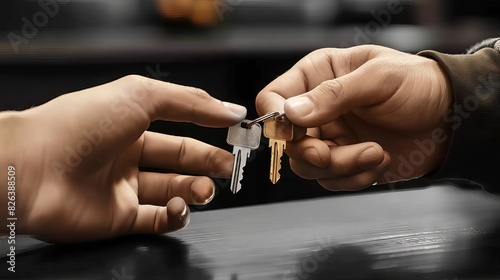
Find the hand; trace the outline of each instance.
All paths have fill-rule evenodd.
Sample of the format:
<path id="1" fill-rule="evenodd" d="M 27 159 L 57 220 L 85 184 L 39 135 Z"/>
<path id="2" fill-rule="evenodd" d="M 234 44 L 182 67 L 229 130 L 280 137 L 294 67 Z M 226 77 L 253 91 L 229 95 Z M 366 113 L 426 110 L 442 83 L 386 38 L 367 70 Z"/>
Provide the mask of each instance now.
<path id="1" fill-rule="evenodd" d="M 12 159 L 17 171 L 16 203 L 18 211 L 18 233 L 33 235 L 38 238 L 52 242 L 67 242 L 100 239 L 127 234 L 165 233 L 179 230 L 189 223 L 189 209 L 186 204 L 206 204 L 214 197 L 214 184 L 209 177 L 191 176 L 168 173 L 139 172 L 139 167 L 150 167 L 192 174 L 230 177 L 234 157 L 228 152 L 190 138 L 172 136 L 146 131 L 152 121 L 161 120 L 188 122 L 210 127 L 226 127 L 240 122 L 246 116 L 246 108 L 217 100 L 200 89 L 161 82 L 138 76 L 129 76 L 107 84 L 61 96 L 43 105 L 6 117 L 15 128 L 15 133 L 11 133 L 12 142 L 9 150 L 16 150 L 17 156 Z"/>
<path id="2" fill-rule="evenodd" d="M 331 190 L 359 190 L 376 183 L 385 183 L 416 178 L 438 169 L 444 159 L 451 136 L 451 128 L 443 119 L 452 99 L 449 82 L 444 72 L 435 61 L 422 57 L 379 46 L 367 45 L 343 49 L 323 49 L 315 51 L 305 57 L 284 74 L 276 79 L 260 92 L 256 100 L 257 111 L 261 115 L 273 111 L 284 111 L 291 122 L 307 129 L 307 136 L 300 132 L 295 141 L 287 144 L 286 152 L 290 159 L 290 166 L 296 174 L 307 179 L 317 179 L 322 186 Z"/>

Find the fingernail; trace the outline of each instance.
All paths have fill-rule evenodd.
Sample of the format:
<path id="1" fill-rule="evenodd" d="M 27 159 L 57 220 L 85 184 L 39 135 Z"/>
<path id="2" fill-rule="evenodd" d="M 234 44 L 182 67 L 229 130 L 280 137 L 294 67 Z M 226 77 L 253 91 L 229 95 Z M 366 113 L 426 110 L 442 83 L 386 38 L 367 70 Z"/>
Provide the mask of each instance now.
<path id="1" fill-rule="evenodd" d="M 323 167 L 324 165 L 321 161 L 318 151 L 314 148 L 311 147 L 304 150 L 303 155 L 304 159 L 312 164 L 319 167 Z"/>
<path id="2" fill-rule="evenodd" d="M 244 119 L 245 118 L 247 113 L 247 109 L 245 107 L 232 103 L 226 102 L 222 102 L 225 107 L 238 116 L 238 118 Z"/>
<path id="3" fill-rule="evenodd" d="M 184 207 L 183 211 L 179 217 L 179 218 L 183 225 L 182 229 L 186 227 L 189 224 L 190 220 L 190 211 L 187 205 L 184 205 Z"/>
<path id="4" fill-rule="evenodd" d="M 212 191 L 212 193 L 210 197 L 203 202 L 203 205 L 205 205 L 211 202 L 213 199 L 215 195 L 215 186 L 213 186 Z"/>
<path id="5" fill-rule="evenodd" d="M 207 194 L 205 190 L 205 185 L 196 185 L 196 184 L 192 186 L 191 191 L 191 192 L 194 202 L 195 205 L 205 205 L 209 203 L 214 197 L 215 193 L 215 188 L 213 184 L 212 185 L 211 192 L 208 198 L 206 198 Z"/>
<path id="6" fill-rule="evenodd" d="M 313 104 L 309 98 L 303 97 L 295 97 L 288 99 L 286 102 L 288 105 L 290 109 L 294 110 L 296 114 L 300 117 L 305 117 L 312 113 L 313 109 Z"/>
<path id="7" fill-rule="evenodd" d="M 359 164 L 366 167 L 373 167 L 378 165 L 381 163 L 382 159 L 378 152 L 377 151 L 374 147 L 370 147 L 363 151 L 360 155 L 359 160 Z"/>

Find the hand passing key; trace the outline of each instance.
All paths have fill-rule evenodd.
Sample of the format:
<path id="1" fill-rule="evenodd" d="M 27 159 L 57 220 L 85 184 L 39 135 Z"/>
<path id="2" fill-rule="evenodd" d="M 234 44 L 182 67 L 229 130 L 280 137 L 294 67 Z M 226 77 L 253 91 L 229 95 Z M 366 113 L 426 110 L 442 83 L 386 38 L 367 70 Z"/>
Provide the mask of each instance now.
<path id="1" fill-rule="evenodd" d="M 281 160 L 284 150 L 286 147 L 286 142 L 293 140 L 293 131 L 294 127 L 292 123 L 288 120 L 284 114 L 268 119 L 264 124 L 264 136 L 269 139 L 269 146 L 271 149 L 270 179 L 274 185 L 280 178 Z"/>

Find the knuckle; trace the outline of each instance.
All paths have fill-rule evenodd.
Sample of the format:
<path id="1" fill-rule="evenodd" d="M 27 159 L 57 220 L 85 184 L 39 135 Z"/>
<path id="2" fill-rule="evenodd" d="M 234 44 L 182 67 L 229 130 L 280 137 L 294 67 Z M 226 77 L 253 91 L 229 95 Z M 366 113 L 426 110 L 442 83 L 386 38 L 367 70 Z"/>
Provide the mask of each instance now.
<path id="1" fill-rule="evenodd" d="M 189 147 L 191 143 L 192 139 L 188 137 L 182 137 L 181 139 L 181 143 L 180 143 L 176 161 L 179 165 L 181 168 L 185 168 L 186 162 L 186 158 Z"/>
<path id="2" fill-rule="evenodd" d="M 343 93 L 344 93 L 343 89 L 343 85 L 337 80 L 335 79 L 331 79 L 333 80 L 328 80 L 321 83 L 320 88 L 320 92 L 327 96 L 324 97 L 328 97 L 331 98 L 333 97 L 338 99 L 343 97 Z"/>
<path id="3" fill-rule="evenodd" d="M 206 154 L 204 159 L 203 164 L 200 168 L 201 168 L 208 171 L 209 172 L 213 172 L 213 170 L 216 170 L 220 168 L 223 164 L 223 154 L 220 153 L 223 151 L 216 149 L 210 149 Z"/>
<path id="4" fill-rule="evenodd" d="M 131 204 L 126 206 L 120 214 L 121 215 L 118 220 L 123 221 L 120 223 L 118 223 L 114 225 L 111 229 L 111 233 L 112 235 L 116 235 L 121 233 L 125 231 L 130 231 L 134 225 L 135 219 L 139 210 L 139 204 Z"/>
<path id="5" fill-rule="evenodd" d="M 255 101 L 255 105 L 257 113 L 261 116 L 271 111 L 271 110 L 275 110 L 276 102 L 273 102 L 274 98 L 273 97 L 274 94 L 276 94 L 283 97 L 283 101 L 286 98 L 280 94 L 276 92 L 269 91 L 268 89 L 264 89 L 256 96 Z"/>
<path id="6" fill-rule="evenodd" d="M 319 56 L 323 57 L 324 55 L 328 54 L 336 49 L 330 48 L 319 48 L 321 49 L 317 49 L 309 53 L 306 57 L 315 56 Z"/>
<path id="7" fill-rule="evenodd" d="M 156 104 L 154 102 L 150 102 L 151 96 L 154 91 L 155 84 L 152 79 L 138 75 L 129 75 L 122 78 L 123 82 L 121 85 L 121 89 L 119 93 L 116 93 L 119 95 L 119 99 L 123 100 L 125 105 L 132 109 L 137 116 L 141 115 L 141 119 L 149 119 L 151 114 L 156 114 Z"/>
<path id="8" fill-rule="evenodd" d="M 128 75 L 122 78 L 124 91 L 122 90 L 123 97 L 137 103 L 144 97 L 144 95 L 148 93 L 153 85 L 150 79 L 139 75 Z"/>
<path id="9" fill-rule="evenodd" d="M 123 86 L 127 89 L 132 89 L 132 91 L 133 91 L 140 87 L 144 87 L 148 85 L 148 78 L 139 75 L 133 74 L 125 76 L 120 80 L 123 81 Z"/>
<path id="10" fill-rule="evenodd" d="M 266 103 L 265 100 L 266 100 L 267 92 L 263 91 L 262 91 L 257 94 L 255 101 L 256 107 L 259 112 L 262 110 Z"/>
<path id="11" fill-rule="evenodd" d="M 200 98 L 200 99 L 204 99 L 207 100 L 212 99 L 212 97 L 209 93 L 202 89 L 195 87 L 187 86 L 188 90 L 194 95 Z"/>
<path id="12" fill-rule="evenodd" d="M 170 199 L 173 198 L 172 193 L 172 189 L 176 188 L 183 185 L 186 181 L 189 178 L 185 175 L 177 175 L 179 176 L 175 176 L 171 181 L 170 188 L 170 192 L 167 197 Z"/>
<path id="13" fill-rule="evenodd" d="M 152 229 L 153 233 L 158 234 L 162 232 L 162 224 L 163 224 L 161 216 L 162 207 L 161 206 L 157 206 L 155 210 L 155 214 L 152 221 Z"/>

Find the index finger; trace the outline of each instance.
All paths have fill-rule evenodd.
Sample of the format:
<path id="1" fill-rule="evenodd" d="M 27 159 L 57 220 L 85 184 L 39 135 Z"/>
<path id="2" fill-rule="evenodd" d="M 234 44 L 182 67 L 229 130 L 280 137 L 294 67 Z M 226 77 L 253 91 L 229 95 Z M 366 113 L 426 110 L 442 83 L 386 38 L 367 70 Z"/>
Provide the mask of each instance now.
<path id="1" fill-rule="evenodd" d="M 283 112 L 285 100 L 291 97 L 299 95 L 309 91 L 317 86 L 326 80 L 332 79 L 334 75 L 330 61 L 328 50 L 322 49 L 309 54 L 297 62 L 293 67 L 270 83 L 257 95 L 256 102 L 257 111 L 259 115 L 263 115 L 269 112 Z"/>
<path id="2" fill-rule="evenodd" d="M 138 76 L 128 76 L 118 80 L 81 91 L 63 95 L 42 106 L 37 107 L 31 112 L 39 112 L 37 118 L 43 123 L 51 123 L 50 132 L 59 137 L 61 142 L 74 143 L 71 149 L 76 149 L 81 146 L 85 146 L 86 162 L 102 162 L 102 155 L 114 156 L 132 145 L 148 128 L 152 121 L 161 120 L 193 123 L 208 127 L 226 127 L 234 125 L 243 120 L 247 113 L 246 108 L 238 105 L 220 101 L 201 89 L 169 83 Z M 62 157 L 66 150 L 60 148 Z M 51 121 L 57 117 L 57 122 Z"/>
<path id="3" fill-rule="evenodd" d="M 344 49 L 332 48 L 319 49 L 310 53 L 300 60 L 289 70 L 277 78 L 265 87 L 258 95 L 256 99 L 257 112 L 261 115 L 274 111 L 283 112 L 285 100 L 292 97 L 303 94 L 312 90 L 324 82 L 330 80 L 346 75 L 358 68 L 379 52 L 385 48 L 367 45 L 362 45 Z"/>
<path id="4" fill-rule="evenodd" d="M 286 99 L 295 96 L 300 95 L 314 88 L 325 80 L 330 79 L 335 76 L 332 70 L 330 55 L 330 50 L 324 49 L 313 52 L 297 62 L 292 68 L 277 78 L 264 88 L 256 97 L 256 105 L 257 113 L 262 116 L 270 112 L 284 112 L 284 106 Z M 300 140 L 306 135 L 307 129 L 305 128 L 296 126 L 294 130 L 294 140 Z"/>

